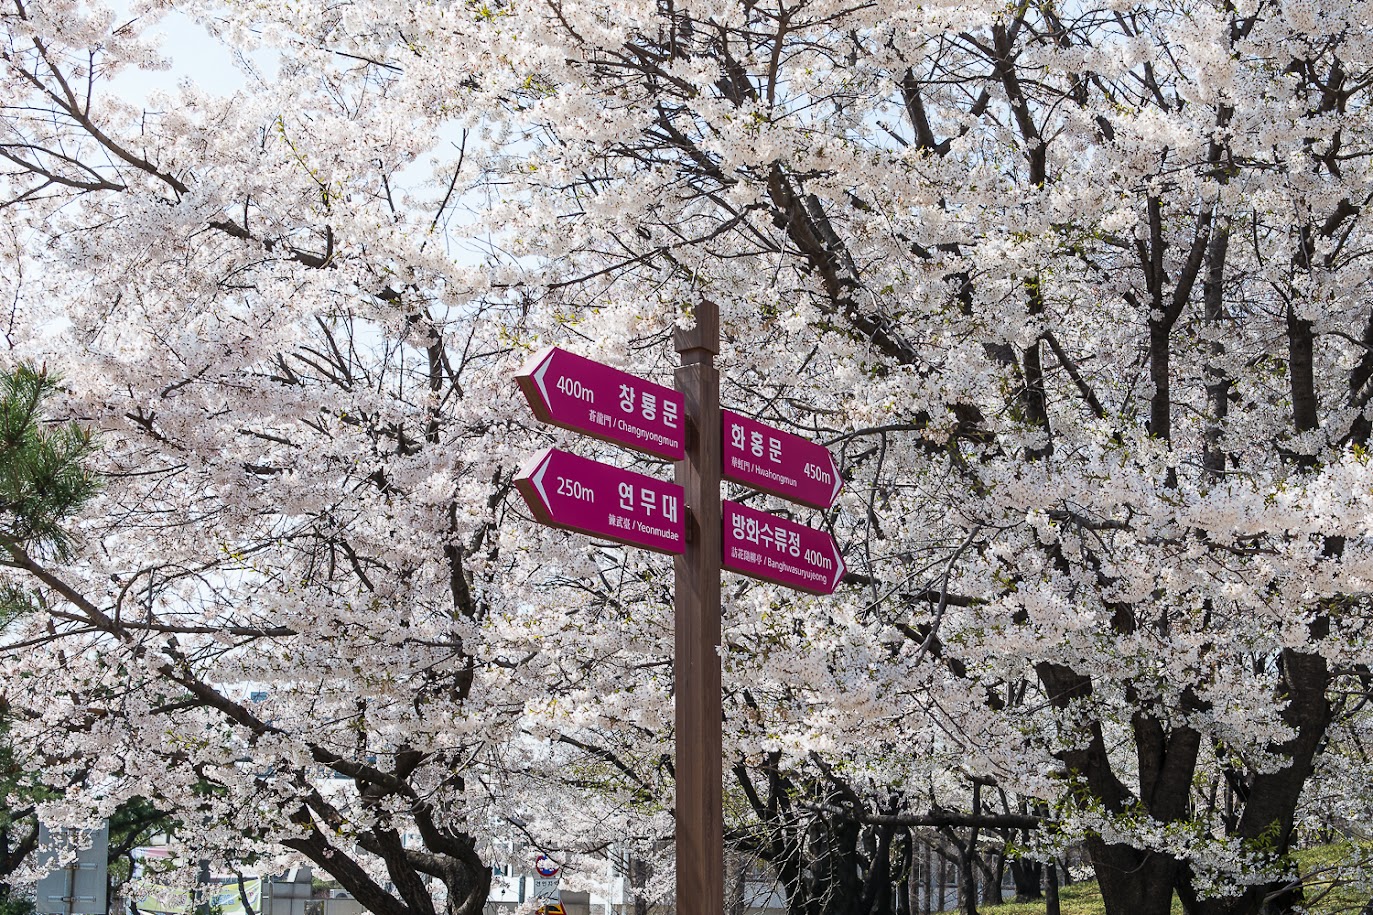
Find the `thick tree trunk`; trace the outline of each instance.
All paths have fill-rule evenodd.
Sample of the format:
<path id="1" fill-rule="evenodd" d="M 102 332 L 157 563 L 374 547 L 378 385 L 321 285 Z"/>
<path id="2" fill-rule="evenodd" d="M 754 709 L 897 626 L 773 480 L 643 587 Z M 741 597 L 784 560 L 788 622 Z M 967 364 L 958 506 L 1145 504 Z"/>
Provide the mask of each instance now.
<path id="1" fill-rule="evenodd" d="M 991 854 L 987 869 L 987 878 L 984 883 L 983 902 L 989 905 L 1001 905 L 1004 901 L 1003 890 L 1006 862 L 1004 852 Z"/>
<path id="2" fill-rule="evenodd" d="M 978 915 L 977 905 L 978 893 L 976 870 L 974 866 L 975 849 L 970 846 L 960 851 L 959 860 L 959 883 L 958 887 L 959 903 L 959 909 L 962 915 Z"/>
<path id="3" fill-rule="evenodd" d="M 1177 881 L 1180 864 L 1174 858 L 1118 844 L 1108 844 L 1098 840 L 1089 840 L 1088 847 L 1101 891 L 1105 915 L 1170 915 L 1174 886 Z"/>
<path id="4" fill-rule="evenodd" d="M 893 876 L 891 866 L 891 844 L 895 831 L 894 826 L 877 827 L 875 836 L 870 833 L 864 837 L 864 845 L 870 855 L 867 871 L 862 887 L 861 897 L 856 906 L 852 906 L 854 912 L 866 915 L 891 915 L 893 908 Z"/>
<path id="5" fill-rule="evenodd" d="M 1041 882 L 1044 875 L 1044 865 L 1040 862 L 1023 859 L 1012 859 L 1009 863 L 1015 890 L 1015 902 L 1025 902 L 1042 898 Z"/>

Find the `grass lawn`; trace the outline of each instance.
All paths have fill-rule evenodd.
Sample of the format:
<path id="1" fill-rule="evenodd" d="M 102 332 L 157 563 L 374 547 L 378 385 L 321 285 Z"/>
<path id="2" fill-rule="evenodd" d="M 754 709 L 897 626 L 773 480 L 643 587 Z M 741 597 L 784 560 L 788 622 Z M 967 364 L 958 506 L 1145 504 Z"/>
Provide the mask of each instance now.
<path id="1" fill-rule="evenodd" d="M 1307 876 L 1307 904 L 1310 915 L 1357 915 L 1368 902 L 1373 891 L 1346 885 L 1353 871 L 1360 870 L 1366 875 L 1373 873 L 1373 845 L 1340 843 L 1300 850 L 1294 854 L 1302 873 Z M 1104 908 L 1096 882 L 1082 882 L 1060 889 L 1061 915 L 1104 915 Z M 997 906 L 979 905 L 978 911 L 987 915 L 1044 915 L 1045 903 L 1041 900 L 1030 903 L 1009 903 Z M 1182 915 L 1181 903 L 1174 897 L 1172 909 L 1173 915 Z"/>
<path id="2" fill-rule="evenodd" d="M 1103 915 L 1104 909 L 1096 881 L 1076 883 L 1060 889 L 1060 907 L 1061 915 Z M 1009 903 L 997 906 L 979 905 L 978 912 L 999 915 L 1044 915 L 1045 905 L 1043 900 L 1026 903 Z M 1174 911 L 1181 914 L 1181 908 L 1175 901 Z"/>

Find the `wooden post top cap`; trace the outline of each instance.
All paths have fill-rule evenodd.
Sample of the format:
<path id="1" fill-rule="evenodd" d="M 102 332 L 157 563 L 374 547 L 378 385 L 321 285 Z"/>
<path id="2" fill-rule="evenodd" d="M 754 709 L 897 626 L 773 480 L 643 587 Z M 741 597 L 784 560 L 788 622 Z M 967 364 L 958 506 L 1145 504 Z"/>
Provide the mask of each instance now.
<path id="1" fill-rule="evenodd" d="M 709 356 L 719 355 L 719 309 L 715 302 L 703 298 L 697 308 L 695 315 L 695 323 L 689 328 L 675 328 L 674 333 L 674 343 L 676 351 L 682 355 L 695 351 L 704 351 L 701 355 L 709 354 L 706 358 L 698 358 L 690 361 L 709 361 Z"/>

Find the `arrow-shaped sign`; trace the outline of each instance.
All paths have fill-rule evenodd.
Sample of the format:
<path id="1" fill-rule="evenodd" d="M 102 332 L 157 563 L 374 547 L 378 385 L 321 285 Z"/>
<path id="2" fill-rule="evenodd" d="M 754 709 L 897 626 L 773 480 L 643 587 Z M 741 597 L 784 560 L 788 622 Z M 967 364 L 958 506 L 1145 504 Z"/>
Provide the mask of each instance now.
<path id="1" fill-rule="evenodd" d="M 841 555 L 833 539 L 828 533 L 728 500 L 722 500 L 723 538 L 723 567 L 729 570 L 817 595 L 828 595 L 835 590 L 846 569 Z"/>
<path id="2" fill-rule="evenodd" d="M 722 475 L 726 479 L 812 507 L 827 509 L 833 505 L 843 482 L 828 448 L 732 411 L 722 409 Z"/>
<path id="3" fill-rule="evenodd" d="M 674 460 L 684 459 L 685 423 L 683 395 L 674 390 L 558 348 L 548 348 L 534 355 L 515 377 L 537 419 L 615 444 Z"/>
<path id="4" fill-rule="evenodd" d="M 550 447 L 532 458 L 514 481 L 536 519 L 545 524 L 664 553 L 679 554 L 684 550 L 685 535 L 683 487 L 555 449 Z"/>

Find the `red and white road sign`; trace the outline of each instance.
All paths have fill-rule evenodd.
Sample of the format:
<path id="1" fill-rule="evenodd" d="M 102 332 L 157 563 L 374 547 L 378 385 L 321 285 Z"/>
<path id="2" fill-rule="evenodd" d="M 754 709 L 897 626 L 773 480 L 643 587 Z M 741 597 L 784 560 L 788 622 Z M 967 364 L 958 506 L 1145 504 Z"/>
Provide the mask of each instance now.
<path id="1" fill-rule="evenodd" d="M 679 392 L 556 347 L 544 349 L 530 359 L 515 378 L 538 420 L 616 444 L 673 460 L 684 459 L 685 437 L 684 400 Z"/>
<path id="2" fill-rule="evenodd" d="M 846 570 L 841 554 L 832 537 L 828 533 L 728 500 L 722 500 L 722 564 L 725 569 L 817 595 L 832 594 Z"/>
<path id="3" fill-rule="evenodd" d="M 565 914 L 560 903 L 559 866 L 548 856 L 541 854 L 535 858 L 534 863 L 536 874 L 532 881 L 532 893 L 533 897 L 547 903 L 540 911 L 545 915 L 554 915 Z"/>
<path id="4" fill-rule="evenodd" d="M 549 525 L 660 552 L 682 554 L 685 540 L 683 487 L 592 460 L 550 447 L 532 458 L 513 481 L 538 521 Z"/>
<path id="5" fill-rule="evenodd" d="M 809 506 L 826 509 L 832 506 L 844 482 L 828 449 L 821 445 L 729 410 L 722 409 L 722 475 L 726 479 Z"/>

